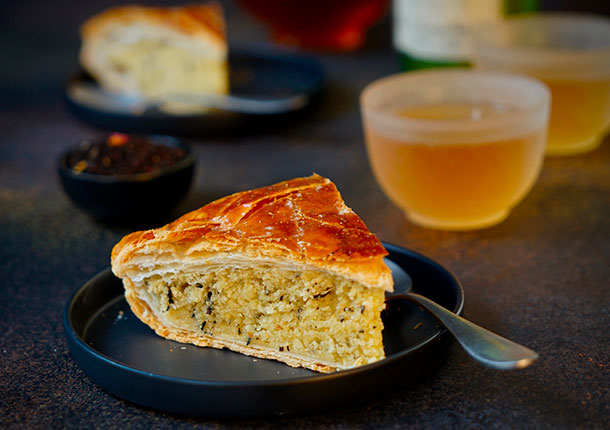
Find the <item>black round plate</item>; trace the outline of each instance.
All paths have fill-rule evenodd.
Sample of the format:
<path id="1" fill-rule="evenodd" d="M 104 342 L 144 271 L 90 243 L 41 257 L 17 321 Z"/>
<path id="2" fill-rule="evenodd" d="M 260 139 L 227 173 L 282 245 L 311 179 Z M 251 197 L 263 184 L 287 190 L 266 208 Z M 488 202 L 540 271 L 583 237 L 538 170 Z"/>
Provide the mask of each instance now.
<path id="1" fill-rule="evenodd" d="M 232 50 L 229 55 L 230 94 L 249 99 L 275 101 L 298 98 L 299 104 L 286 104 L 285 110 L 272 113 L 240 113 L 211 110 L 205 113 L 184 115 L 174 115 L 155 109 L 136 114 L 104 109 L 103 106 L 87 100 L 80 100 L 71 95 L 70 87 L 82 82 L 95 83 L 94 79 L 83 71 L 79 71 L 66 82 L 64 97 L 70 111 L 79 119 L 97 127 L 107 130 L 134 133 L 153 133 L 179 135 L 233 134 L 280 124 L 294 117 L 317 100 L 321 94 L 324 86 L 324 72 L 318 62 L 306 56 L 262 48 Z"/>
<path id="2" fill-rule="evenodd" d="M 170 412 L 195 416 L 240 418 L 312 413 L 371 400 L 428 375 L 442 364 L 453 341 L 451 335 L 428 314 L 410 302 L 396 301 L 383 313 L 386 358 L 378 362 L 353 369 L 327 374 L 323 374 L 304 369 L 296 369 L 275 361 L 254 358 L 229 351 L 183 344 L 161 338 L 134 316 L 124 298 L 121 282 L 107 268 L 74 292 L 67 302 L 64 312 L 64 325 L 70 350 L 76 362 L 94 382 L 113 395 L 141 405 Z M 385 244 L 390 259 L 410 275 L 414 291 L 428 297 L 456 313 L 461 313 L 464 301 L 463 290 L 458 280 L 439 264 L 415 252 L 393 245 Z"/>

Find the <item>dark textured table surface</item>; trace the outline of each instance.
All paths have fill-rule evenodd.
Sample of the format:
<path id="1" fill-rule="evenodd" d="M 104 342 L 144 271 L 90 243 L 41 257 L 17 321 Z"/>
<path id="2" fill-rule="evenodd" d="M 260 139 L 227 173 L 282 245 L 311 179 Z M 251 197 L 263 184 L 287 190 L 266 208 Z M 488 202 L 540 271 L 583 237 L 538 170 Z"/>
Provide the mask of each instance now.
<path id="1" fill-rule="evenodd" d="M 357 95 L 368 82 L 397 70 L 389 42 L 387 22 L 374 28 L 363 51 L 342 55 L 317 55 L 328 75 L 327 95 L 319 109 L 291 127 L 241 137 L 197 139 L 198 169 L 192 191 L 173 215 L 177 215 L 225 194 L 316 171 L 334 180 L 347 202 L 383 240 L 414 249 L 438 261 L 458 275 L 465 289 L 468 318 L 538 351 L 542 357 L 535 365 L 520 371 L 494 371 L 476 364 L 456 345 L 444 367 L 423 381 L 410 386 L 397 381 L 398 391 L 370 403 L 318 415 L 262 421 L 231 421 L 199 420 L 173 416 L 141 408 L 111 396 L 92 383 L 70 358 L 61 323 L 62 310 L 69 293 L 109 264 L 110 249 L 129 229 L 99 224 L 75 208 L 60 190 L 54 168 L 55 157 L 65 146 L 100 133 L 72 119 L 61 103 L 61 82 L 76 68 L 77 24 L 103 7 L 104 3 L 23 1 L 0 6 L 0 176 L 0 427 L 17 428 L 170 428 L 418 428 L 610 428 L 610 287 L 610 140 L 590 155 L 547 159 L 535 188 L 504 223 L 492 228 L 462 233 L 427 230 L 410 225 L 380 191 L 368 167 L 360 124 Z M 265 39 L 264 29 L 228 5 L 229 36 L 232 42 Z"/>

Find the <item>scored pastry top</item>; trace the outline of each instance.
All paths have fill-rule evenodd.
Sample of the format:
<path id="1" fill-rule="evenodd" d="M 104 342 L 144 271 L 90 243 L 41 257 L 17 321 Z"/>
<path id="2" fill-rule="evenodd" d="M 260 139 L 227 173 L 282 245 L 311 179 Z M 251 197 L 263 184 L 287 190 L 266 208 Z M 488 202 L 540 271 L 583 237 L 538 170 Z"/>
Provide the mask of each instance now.
<path id="1" fill-rule="evenodd" d="M 163 26 L 170 30 L 176 31 L 191 37 L 198 37 L 206 41 L 216 40 L 217 45 L 224 50 L 226 41 L 225 32 L 225 26 L 221 7 L 217 4 L 212 3 L 201 5 L 192 5 L 180 7 L 157 7 L 127 6 L 111 8 L 87 20 L 81 28 L 81 35 L 86 38 L 100 32 L 108 25 L 129 24 L 136 22 L 147 22 L 152 25 Z"/>
<path id="2" fill-rule="evenodd" d="M 392 289 L 391 273 L 382 260 L 388 253 L 375 235 L 369 231 L 363 222 L 343 201 L 335 185 L 328 179 L 315 174 L 309 177 L 297 178 L 272 185 L 227 196 L 186 214 L 175 221 L 159 229 L 136 232 L 124 237 L 114 248 L 112 254 L 113 269 L 119 277 L 131 265 L 130 261 L 138 256 L 161 250 L 187 259 L 204 261 L 219 254 L 224 255 L 228 261 L 232 259 L 250 259 L 309 266 L 328 271 L 357 280 L 372 288 Z"/>

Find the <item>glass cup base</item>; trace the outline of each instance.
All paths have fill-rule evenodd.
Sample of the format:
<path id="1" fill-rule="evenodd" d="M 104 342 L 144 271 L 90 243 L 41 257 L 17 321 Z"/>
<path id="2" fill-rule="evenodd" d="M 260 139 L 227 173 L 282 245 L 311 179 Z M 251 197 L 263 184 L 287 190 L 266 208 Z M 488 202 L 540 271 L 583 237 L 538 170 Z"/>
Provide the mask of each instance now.
<path id="1" fill-rule="evenodd" d="M 553 146 L 547 146 L 545 151 L 546 155 L 555 156 L 567 156 L 587 153 L 592 151 L 599 147 L 604 137 L 603 135 L 599 135 L 573 144 L 569 144 Z"/>
<path id="2" fill-rule="evenodd" d="M 407 211 L 404 212 L 408 220 L 421 227 L 443 230 L 470 230 L 486 228 L 498 224 L 506 219 L 510 213 L 510 209 L 506 209 L 492 215 L 486 217 L 468 221 L 451 221 L 432 217 Z"/>

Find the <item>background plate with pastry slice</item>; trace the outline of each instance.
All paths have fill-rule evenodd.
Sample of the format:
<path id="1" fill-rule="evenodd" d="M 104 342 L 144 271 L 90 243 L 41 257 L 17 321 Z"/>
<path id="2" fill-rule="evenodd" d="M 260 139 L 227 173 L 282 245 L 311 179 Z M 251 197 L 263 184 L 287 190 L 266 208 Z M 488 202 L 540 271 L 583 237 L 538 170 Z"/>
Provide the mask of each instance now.
<path id="1" fill-rule="evenodd" d="M 324 73 L 321 66 L 313 59 L 297 54 L 258 47 L 231 51 L 228 56 L 230 89 L 229 94 L 203 96 L 191 94 L 174 94 L 167 100 L 146 99 L 130 95 L 121 95 L 105 91 L 86 71 L 80 70 L 68 80 L 65 86 L 65 98 L 68 108 L 78 119 L 100 128 L 112 131 L 182 135 L 196 135 L 236 133 L 278 124 L 278 117 L 287 118 L 294 117 L 313 104 L 321 96 L 324 86 Z M 186 113 L 166 108 L 169 103 L 201 104 L 201 109 Z"/>
<path id="2" fill-rule="evenodd" d="M 64 325 L 70 350 L 75 360 L 91 379 L 111 394 L 137 404 L 169 412 L 195 416 L 244 418 L 313 413 L 365 402 L 382 396 L 431 374 L 443 363 L 453 342 L 452 336 L 427 313 L 411 302 L 391 301 L 383 315 L 384 328 L 383 337 L 386 358 L 378 362 L 347 370 L 326 374 L 300 368 L 293 368 L 279 362 L 246 356 L 231 351 L 187 345 L 161 338 L 133 315 L 125 299 L 121 281 L 107 268 L 76 290 L 67 302 L 64 312 Z M 465 296 L 459 281 L 448 271 L 437 263 L 415 252 L 394 245 L 383 244 L 389 253 L 390 266 L 397 285 L 404 285 L 405 272 L 411 277 L 413 291 L 428 297 L 455 313 L 462 314 Z"/>

